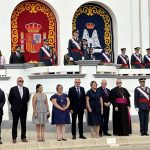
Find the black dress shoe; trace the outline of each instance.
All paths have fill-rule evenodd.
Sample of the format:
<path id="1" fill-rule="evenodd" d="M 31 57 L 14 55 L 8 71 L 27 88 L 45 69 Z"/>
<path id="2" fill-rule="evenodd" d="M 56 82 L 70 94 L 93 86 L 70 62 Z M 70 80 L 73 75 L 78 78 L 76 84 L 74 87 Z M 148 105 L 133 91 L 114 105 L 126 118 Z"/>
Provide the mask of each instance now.
<path id="1" fill-rule="evenodd" d="M 21 139 L 22 142 L 27 142 L 29 141 L 25 138 Z"/>
<path id="2" fill-rule="evenodd" d="M 63 141 L 67 141 L 67 139 L 63 138 L 62 139 Z"/>
<path id="3" fill-rule="evenodd" d="M 148 133 L 144 133 L 145 136 L 149 136 L 149 134 Z"/>
<path id="4" fill-rule="evenodd" d="M 142 133 L 141 132 L 141 136 L 144 136 L 146 134 Z"/>
<path id="5" fill-rule="evenodd" d="M 79 136 L 79 138 L 84 139 L 86 139 L 86 137 L 82 135 L 83 136 Z"/>
<path id="6" fill-rule="evenodd" d="M 102 133 L 100 133 L 99 136 L 102 137 Z"/>
<path id="7" fill-rule="evenodd" d="M 13 138 L 12 143 L 16 144 L 17 142 L 15 138 L 14 140 Z"/>
<path id="8" fill-rule="evenodd" d="M 2 144 L 2 141 L 0 139 L 0 144 Z"/>
<path id="9" fill-rule="evenodd" d="M 72 139 L 75 140 L 76 138 L 76 136 L 72 136 Z"/>
<path id="10" fill-rule="evenodd" d="M 106 136 L 111 136 L 111 133 L 110 135 L 107 131 L 107 133 L 102 134 Z"/>

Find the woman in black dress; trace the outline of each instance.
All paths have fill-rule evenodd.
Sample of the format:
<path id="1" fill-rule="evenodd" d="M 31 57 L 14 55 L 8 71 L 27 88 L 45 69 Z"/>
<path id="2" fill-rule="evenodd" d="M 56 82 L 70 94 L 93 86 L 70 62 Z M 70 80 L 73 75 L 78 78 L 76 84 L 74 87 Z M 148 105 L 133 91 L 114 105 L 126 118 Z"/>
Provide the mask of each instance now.
<path id="1" fill-rule="evenodd" d="M 86 102 L 88 114 L 88 125 L 91 126 L 91 136 L 93 137 L 97 137 L 97 138 L 99 137 L 99 133 L 101 122 L 101 116 L 103 113 L 103 102 L 102 98 L 100 94 L 97 90 L 97 83 L 94 81 L 92 81 L 90 85 L 91 87 L 91 89 L 87 92 L 86 97 Z M 93 132 L 96 131 L 96 133 Z"/>

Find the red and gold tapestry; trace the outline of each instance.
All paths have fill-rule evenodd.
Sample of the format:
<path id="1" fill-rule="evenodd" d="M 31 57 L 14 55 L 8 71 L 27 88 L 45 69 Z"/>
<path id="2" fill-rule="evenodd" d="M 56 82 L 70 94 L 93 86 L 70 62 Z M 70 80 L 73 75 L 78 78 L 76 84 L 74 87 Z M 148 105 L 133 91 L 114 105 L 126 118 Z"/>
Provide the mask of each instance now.
<path id="1" fill-rule="evenodd" d="M 55 16 L 52 10 L 46 5 L 45 4 L 35 0 L 29 0 L 21 3 L 17 5 L 12 14 L 11 21 L 11 41 L 12 51 L 15 51 L 15 47 L 18 45 L 21 45 L 21 48 L 25 55 L 25 61 L 28 62 L 38 62 L 39 60 L 39 52 L 40 48 L 43 44 L 43 39 L 48 38 L 49 42 L 49 46 L 53 48 L 53 50 L 57 56 L 57 24 Z"/>

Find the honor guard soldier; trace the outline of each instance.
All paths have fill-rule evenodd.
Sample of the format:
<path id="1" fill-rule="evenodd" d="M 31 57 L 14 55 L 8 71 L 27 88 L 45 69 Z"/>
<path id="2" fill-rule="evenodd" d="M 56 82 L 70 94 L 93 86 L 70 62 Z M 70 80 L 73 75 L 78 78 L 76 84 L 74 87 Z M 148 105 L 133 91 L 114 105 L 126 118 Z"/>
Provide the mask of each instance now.
<path id="1" fill-rule="evenodd" d="M 52 49 L 50 48 L 48 39 L 44 39 L 43 42 L 43 46 L 41 47 L 39 55 L 40 55 L 40 62 L 43 62 L 45 66 L 51 66 L 53 64 L 52 53 Z"/>
<path id="2" fill-rule="evenodd" d="M 104 52 L 101 53 L 101 59 L 100 59 L 102 64 L 105 63 L 111 63 L 112 61 L 111 55 L 110 52 L 111 52 L 110 48 L 104 48 Z"/>
<path id="3" fill-rule="evenodd" d="M 129 59 L 127 55 L 125 55 L 126 51 L 126 48 L 121 48 L 121 53 L 122 54 L 118 55 L 117 62 L 117 64 L 121 64 L 120 68 L 126 69 L 130 68 L 129 61 Z"/>
<path id="4" fill-rule="evenodd" d="M 145 66 L 145 68 L 150 68 L 150 48 L 145 49 L 147 50 L 147 54 L 145 56 L 144 54 L 144 58 L 143 61 L 145 62 L 143 62 Z"/>
<path id="5" fill-rule="evenodd" d="M 75 61 L 81 60 L 83 55 L 81 48 L 81 39 L 79 39 L 79 31 L 78 30 L 74 30 L 73 33 L 73 37 L 69 40 L 68 45 L 68 51 L 70 58 L 70 60 Z"/>
<path id="6" fill-rule="evenodd" d="M 143 68 L 142 57 L 143 56 L 139 53 L 140 47 L 136 47 L 135 49 L 134 47 L 135 53 L 134 52 L 131 56 L 131 64 L 132 68 Z"/>
<path id="7" fill-rule="evenodd" d="M 148 124 L 149 116 L 150 100 L 149 102 L 150 98 L 150 90 L 146 85 L 145 87 L 145 82 L 146 78 L 140 78 L 139 80 L 140 86 L 136 87 L 134 91 L 134 102 L 135 108 L 138 112 L 140 123 L 140 128 L 141 136 L 145 136 L 144 135 L 148 136 Z"/>

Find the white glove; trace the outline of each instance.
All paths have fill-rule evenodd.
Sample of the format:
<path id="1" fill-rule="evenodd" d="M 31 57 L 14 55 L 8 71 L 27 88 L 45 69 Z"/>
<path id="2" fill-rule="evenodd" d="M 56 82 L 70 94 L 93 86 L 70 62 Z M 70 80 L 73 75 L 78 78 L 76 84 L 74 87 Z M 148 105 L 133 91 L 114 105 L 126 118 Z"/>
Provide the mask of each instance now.
<path id="1" fill-rule="evenodd" d="M 74 58 L 70 57 L 70 60 L 73 61 L 73 59 Z"/>
<path id="2" fill-rule="evenodd" d="M 115 107 L 115 111 L 118 111 L 118 107 Z"/>
<path id="3" fill-rule="evenodd" d="M 136 111 L 139 112 L 139 108 L 135 108 Z"/>

